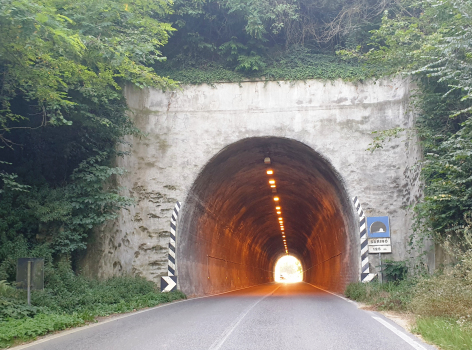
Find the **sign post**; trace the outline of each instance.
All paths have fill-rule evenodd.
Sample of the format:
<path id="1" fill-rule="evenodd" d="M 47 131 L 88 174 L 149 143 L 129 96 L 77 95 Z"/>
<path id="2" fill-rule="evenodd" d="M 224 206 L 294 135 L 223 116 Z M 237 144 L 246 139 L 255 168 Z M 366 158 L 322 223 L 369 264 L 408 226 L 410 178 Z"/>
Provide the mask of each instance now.
<path id="1" fill-rule="evenodd" d="M 27 293 L 27 300 L 29 306 L 31 303 L 31 290 L 40 290 L 44 289 L 44 259 L 40 258 L 19 258 L 17 262 L 17 273 L 16 280 L 18 289 L 26 289 Z"/>
<path id="2" fill-rule="evenodd" d="M 370 254 L 378 253 L 379 263 L 379 281 L 381 284 L 383 279 L 382 270 L 382 259 L 381 254 L 392 253 L 391 242 L 389 216 L 384 216 L 382 217 L 366 217 L 368 236 L 368 249 Z"/>

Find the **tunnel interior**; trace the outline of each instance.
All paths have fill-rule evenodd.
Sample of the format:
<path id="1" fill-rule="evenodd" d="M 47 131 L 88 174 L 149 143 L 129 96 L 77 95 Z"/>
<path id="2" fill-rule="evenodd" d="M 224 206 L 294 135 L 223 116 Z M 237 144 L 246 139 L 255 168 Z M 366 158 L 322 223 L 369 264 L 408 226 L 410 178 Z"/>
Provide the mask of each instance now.
<path id="1" fill-rule="evenodd" d="M 325 158 L 308 146 L 295 140 L 275 137 L 259 137 L 241 140 L 224 148 L 207 163 L 196 179 L 183 205 L 177 229 L 177 270 L 180 289 L 190 296 L 214 294 L 274 281 L 274 267 L 279 257 L 289 254 L 299 259 L 303 267 L 303 280 L 321 288 L 336 292 L 342 292 L 348 283 L 358 280 L 358 240 L 355 214 L 341 177 Z M 275 181 L 275 189 L 271 187 L 270 179 Z"/>

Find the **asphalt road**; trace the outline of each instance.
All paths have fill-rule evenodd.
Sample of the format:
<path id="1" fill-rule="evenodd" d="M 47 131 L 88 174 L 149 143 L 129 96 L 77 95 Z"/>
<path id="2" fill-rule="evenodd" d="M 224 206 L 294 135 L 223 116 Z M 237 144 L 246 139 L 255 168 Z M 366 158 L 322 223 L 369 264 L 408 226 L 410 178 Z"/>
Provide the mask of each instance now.
<path id="1" fill-rule="evenodd" d="M 391 321 L 376 313 L 358 309 L 356 304 L 302 282 L 295 284 L 267 284 L 216 296 L 193 299 L 174 303 L 132 314 L 116 319 L 48 337 L 38 341 L 14 349 L 43 350 L 123 350 L 127 349 L 148 350 L 220 350 L 269 349 L 326 350 L 330 349 L 345 350 L 387 350 L 434 349 Z"/>

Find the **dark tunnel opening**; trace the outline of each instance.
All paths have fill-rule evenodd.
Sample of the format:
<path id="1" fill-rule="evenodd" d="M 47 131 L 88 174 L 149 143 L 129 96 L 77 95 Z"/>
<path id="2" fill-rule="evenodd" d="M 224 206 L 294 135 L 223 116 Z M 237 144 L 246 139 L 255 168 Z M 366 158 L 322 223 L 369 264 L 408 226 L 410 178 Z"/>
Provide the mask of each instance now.
<path id="1" fill-rule="evenodd" d="M 358 281 L 358 248 L 357 221 L 349 198 L 339 175 L 326 159 L 309 147 L 295 140 L 272 137 L 259 137 L 241 140 L 228 146 L 212 158 L 197 177 L 182 208 L 178 229 L 177 262 L 180 289 L 190 296 L 195 296 L 219 293 L 274 281 L 274 266 L 279 258 L 287 253 L 299 259 L 304 269 L 303 276 L 304 281 L 334 292 L 343 292 L 348 282 Z M 269 183 L 270 178 L 275 181 L 277 193 L 273 193 Z M 283 217 L 283 231 L 279 223 L 279 216 Z M 267 175 L 267 169 L 273 169 L 274 175 Z M 270 165 L 263 163 L 266 157 L 270 158 Z M 277 214 L 276 206 L 281 206 L 281 215 Z M 287 250 L 284 246 L 282 231 L 285 235 Z M 281 198 L 278 202 L 274 201 L 274 196 Z"/>

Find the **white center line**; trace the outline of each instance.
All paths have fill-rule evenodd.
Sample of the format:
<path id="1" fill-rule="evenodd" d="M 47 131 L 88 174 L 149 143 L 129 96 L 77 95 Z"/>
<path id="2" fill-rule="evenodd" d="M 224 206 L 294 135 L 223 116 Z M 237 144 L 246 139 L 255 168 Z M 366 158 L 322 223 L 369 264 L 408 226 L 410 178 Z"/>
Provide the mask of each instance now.
<path id="1" fill-rule="evenodd" d="M 254 303 L 247 309 L 236 318 L 231 325 L 229 325 L 221 335 L 215 341 L 210 347 L 209 350 L 219 350 L 223 344 L 224 344 L 227 339 L 237 327 L 247 314 L 260 302 L 274 293 L 275 293 L 276 290 L 280 288 L 280 286 L 278 286 L 278 287 L 268 294 Z"/>
<path id="2" fill-rule="evenodd" d="M 372 316 L 373 320 L 374 319 L 383 325 L 401 338 L 409 344 L 414 348 L 418 350 L 426 350 L 426 348 L 416 342 L 409 337 L 404 333 L 400 331 L 386 321 L 379 317 Z"/>

